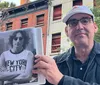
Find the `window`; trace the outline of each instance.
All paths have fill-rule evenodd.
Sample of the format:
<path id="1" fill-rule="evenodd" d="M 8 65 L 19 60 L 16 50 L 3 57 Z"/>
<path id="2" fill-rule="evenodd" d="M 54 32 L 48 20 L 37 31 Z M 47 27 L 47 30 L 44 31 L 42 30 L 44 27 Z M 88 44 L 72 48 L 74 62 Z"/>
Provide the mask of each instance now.
<path id="1" fill-rule="evenodd" d="M 11 23 L 6 23 L 6 28 L 7 26 L 6 30 L 12 30 L 12 26 L 13 22 L 9 22 Z"/>
<path id="2" fill-rule="evenodd" d="M 96 0 L 93 0 L 94 6 L 96 6 Z"/>
<path id="3" fill-rule="evenodd" d="M 78 5 L 82 5 L 82 0 L 73 0 L 73 6 Z"/>
<path id="4" fill-rule="evenodd" d="M 22 19 L 21 22 L 21 28 L 24 28 L 28 26 L 28 18 L 24 18 L 26 19 Z"/>
<path id="5" fill-rule="evenodd" d="M 53 53 L 60 52 L 60 45 L 61 41 L 60 43 L 61 39 L 61 33 L 55 33 L 57 34 L 52 34 L 52 45 L 51 52 Z"/>
<path id="6" fill-rule="evenodd" d="M 56 5 L 58 6 L 54 6 L 53 13 L 53 20 L 57 20 L 61 19 L 62 11 L 62 5 Z"/>
<path id="7" fill-rule="evenodd" d="M 44 14 L 40 14 L 42 15 L 38 15 L 37 18 L 37 25 L 43 25 L 44 23 Z"/>

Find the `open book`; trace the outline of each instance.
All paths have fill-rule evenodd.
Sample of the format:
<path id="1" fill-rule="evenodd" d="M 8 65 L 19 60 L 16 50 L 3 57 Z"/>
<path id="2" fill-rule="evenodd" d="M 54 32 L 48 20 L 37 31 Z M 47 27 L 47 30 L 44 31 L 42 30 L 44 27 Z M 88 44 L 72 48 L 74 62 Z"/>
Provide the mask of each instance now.
<path id="1" fill-rule="evenodd" d="M 42 54 L 43 56 L 43 49 L 42 36 L 42 32 L 41 28 L 23 28 L 25 29 L 14 30 L 2 32 L 0 32 L 0 81 L 1 81 L 3 85 L 8 84 L 10 85 L 11 82 L 11 84 L 26 85 L 35 85 L 44 84 L 45 82 L 45 77 L 41 74 L 34 74 L 33 75 L 32 70 L 37 68 L 33 68 L 33 67 L 35 63 L 34 61 L 35 59 L 34 55 L 38 54 Z"/>

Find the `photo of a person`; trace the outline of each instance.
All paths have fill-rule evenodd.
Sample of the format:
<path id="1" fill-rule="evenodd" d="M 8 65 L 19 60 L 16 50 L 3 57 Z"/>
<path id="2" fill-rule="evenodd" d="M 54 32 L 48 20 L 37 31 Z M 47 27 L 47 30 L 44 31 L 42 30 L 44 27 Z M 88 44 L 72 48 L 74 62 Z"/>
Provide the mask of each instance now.
<path id="1" fill-rule="evenodd" d="M 32 76 L 32 72 L 33 66 L 34 56 L 32 52 L 28 50 L 26 50 L 26 48 L 28 44 L 30 39 L 27 33 L 25 32 L 27 31 L 21 30 L 17 30 L 19 31 L 14 31 L 10 37 L 9 35 L 9 39 L 10 49 L 8 50 L 3 52 L 0 57 L 0 80 L 3 81 L 3 85 L 11 85 L 20 84 L 27 83 L 31 80 Z"/>

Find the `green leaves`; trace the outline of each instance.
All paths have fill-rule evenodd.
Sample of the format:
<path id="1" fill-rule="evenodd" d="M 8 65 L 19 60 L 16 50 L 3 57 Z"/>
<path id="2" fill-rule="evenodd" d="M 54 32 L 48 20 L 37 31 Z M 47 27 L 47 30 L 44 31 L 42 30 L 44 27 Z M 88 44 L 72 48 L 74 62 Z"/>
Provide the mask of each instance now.
<path id="1" fill-rule="evenodd" d="M 100 0 L 96 0 L 95 4 L 97 5 L 92 9 L 92 13 L 93 12 L 95 17 L 95 21 L 98 26 L 98 31 L 95 35 L 94 39 L 98 42 L 100 42 Z"/>
<path id="2" fill-rule="evenodd" d="M 11 7 L 15 7 L 17 5 L 11 2 L 11 3 L 4 1 L 6 2 L 0 2 L 0 9 Z"/>

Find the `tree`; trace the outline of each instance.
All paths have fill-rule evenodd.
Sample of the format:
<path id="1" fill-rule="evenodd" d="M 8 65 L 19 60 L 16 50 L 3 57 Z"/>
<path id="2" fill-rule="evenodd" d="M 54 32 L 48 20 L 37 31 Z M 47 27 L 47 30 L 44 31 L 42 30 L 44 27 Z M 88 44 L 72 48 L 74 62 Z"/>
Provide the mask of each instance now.
<path id="1" fill-rule="evenodd" d="M 3 8 L 15 7 L 17 5 L 12 2 L 11 3 L 4 1 L 5 2 L 0 2 L 0 8 L 4 9 Z"/>
<path id="2" fill-rule="evenodd" d="M 15 7 L 17 5 L 11 2 L 10 5 L 10 7 Z"/>
<path id="3" fill-rule="evenodd" d="M 97 23 L 98 27 L 99 28 L 97 33 L 95 35 L 95 40 L 98 42 L 100 42 L 100 9 L 99 11 L 100 7 L 100 0 L 95 0 L 95 5 L 93 9 L 92 10 L 94 14 L 95 18 L 95 22 Z"/>
<path id="4" fill-rule="evenodd" d="M 8 15 L 9 17 L 9 14 L 6 10 L 7 8 L 14 7 L 17 5 L 15 4 L 11 2 L 11 3 L 4 1 L 5 2 L 0 2 L 0 30 L 2 30 L 2 27 L 5 21 L 6 20 L 7 22 L 6 18 L 7 18 Z"/>
<path id="5" fill-rule="evenodd" d="M 0 9 L 8 8 L 11 7 L 15 7 L 17 5 L 11 2 L 11 3 L 4 1 L 6 2 L 0 2 Z"/>

